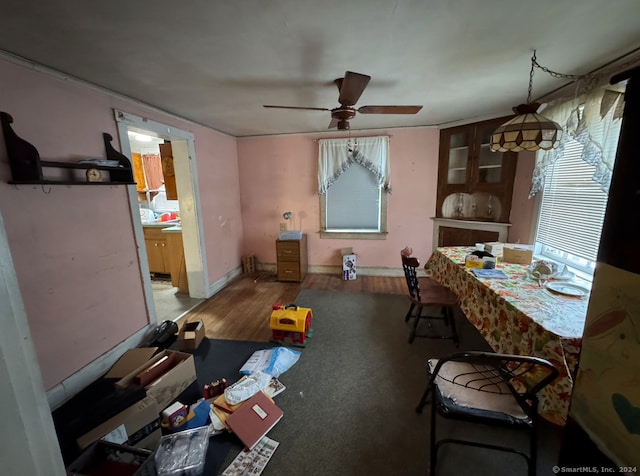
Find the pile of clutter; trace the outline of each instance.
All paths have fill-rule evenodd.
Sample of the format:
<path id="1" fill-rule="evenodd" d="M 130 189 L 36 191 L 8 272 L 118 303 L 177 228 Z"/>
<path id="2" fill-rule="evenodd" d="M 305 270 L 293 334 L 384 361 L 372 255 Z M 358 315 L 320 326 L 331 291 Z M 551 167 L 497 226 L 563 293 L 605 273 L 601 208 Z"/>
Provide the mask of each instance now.
<path id="1" fill-rule="evenodd" d="M 196 350 L 205 336 L 204 324 L 199 321 L 185 324 L 177 333 L 175 325 L 161 325 L 147 343 L 162 344 L 165 348 L 142 347 L 126 351 L 98 383 L 96 390 L 81 404 L 73 401 L 57 416 L 67 424 L 59 427 L 59 439 L 68 437 L 83 452 L 66 468 L 69 476 L 98 476 L 109 474 L 140 476 L 200 475 L 203 471 L 210 437 L 227 432 L 233 432 L 246 448 L 226 471 L 225 475 L 241 474 L 248 469 L 254 474 L 260 473 L 279 444 L 265 436 L 282 417 L 284 412 L 274 403 L 274 397 L 286 389 L 278 377 L 298 361 L 301 352 L 284 347 L 277 347 L 257 351 L 244 363 L 237 381 L 231 382 L 223 375 L 201 387 L 201 398 L 189 406 L 175 399 L 197 379 L 193 354 L 166 348 L 176 341 L 181 350 Z M 98 424 L 85 433 L 73 418 L 74 412 L 86 415 L 93 412 Z M 119 407 L 114 415 L 106 419 L 96 411 L 112 405 L 115 401 Z M 104 392 L 111 387 L 115 392 Z"/>

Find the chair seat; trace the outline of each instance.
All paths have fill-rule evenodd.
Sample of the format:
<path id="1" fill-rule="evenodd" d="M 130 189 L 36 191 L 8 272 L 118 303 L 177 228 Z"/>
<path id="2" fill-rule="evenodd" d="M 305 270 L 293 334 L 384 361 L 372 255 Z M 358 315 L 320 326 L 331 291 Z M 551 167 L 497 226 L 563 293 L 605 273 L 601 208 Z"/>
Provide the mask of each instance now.
<path id="1" fill-rule="evenodd" d="M 437 394 L 442 398 L 437 399 L 442 406 L 441 411 L 446 412 L 449 416 L 468 419 L 472 418 L 484 420 L 493 420 L 497 423 L 531 425 L 531 419 L 516 399 L 502 377 L 495 368 L 490 366 L 463 362 L 447 361 L 441 368 L 435 380 Z M 438 359 L 429 359 L 429 372 L 433 372 L 438 362 Z"/>
<path id="2" fill-rule="evenodd" d="M 421 298 L 420 300 L 423 305 L 444 306 L 456 306 L 458 302 L 458 296 L 445 286 L 430 278 L 422 278 L 418 278 L 421 292 Z"/>
<path id="3" fill-rule="evenodd" d="M 549 361 L 532 356 L 513 355 L 471 351 L 467 351 L 436 359 L 428 359 L 429 381 L 416 410 L 420 414 L 431 393 L 432 397 L 430 431 L 430 474 L 435 476 L 438 459 L 438 451 L 443 445 L 454 444 L 471 447 L 478 447 L 517 454 L 527 461 L 528 476 L 535 476 L 537 472 L 537 416 L 538 402 L 537 393 L 558 377 L 559 372 Z M 437 438 L 436 424 L 439 417 L 464 421 L 511 428 L 526 431 L 529 437 L 529 452 L 510 444 L 498 445 L 460 432 L 461 437 Z"/>

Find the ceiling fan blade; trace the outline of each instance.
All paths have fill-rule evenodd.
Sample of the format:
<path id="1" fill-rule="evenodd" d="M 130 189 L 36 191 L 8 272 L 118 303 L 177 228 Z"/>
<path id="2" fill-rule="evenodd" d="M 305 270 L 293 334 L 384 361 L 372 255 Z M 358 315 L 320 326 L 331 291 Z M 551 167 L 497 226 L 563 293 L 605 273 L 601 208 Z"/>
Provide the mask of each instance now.
<path id="1" fill-rule="evenodd" d="M 421 110 L 423 106 L 381 106 L 375 105 L 373 106 L 363 106 L 357 109 L 358 113 L 367 114 L 416 114 Z"/>
<path id="2" fill-rule="evenodd" d="M 372 77 L 369 76 L 349 71 L 347 71 L 340 85 L 339 84 L 340 92 L 339 101 L 342 106 L 351 106 L 355 105 Z"/>
<path id="3" fill-rule="evenodd" d="M 276 108 L 287 109 L 308 110 L 330 111 L 331 110 L 327 108 L 309 107 L 285 106 L 271 105 L 263 105 L 263 107 L 268 108 Z"/>
<path id="4" fill-rule="evenodd" d="M 338 125 L 338 120 L 334 118 L 332 118 L 329 124 L 328 129 L 336 128 Z"/>

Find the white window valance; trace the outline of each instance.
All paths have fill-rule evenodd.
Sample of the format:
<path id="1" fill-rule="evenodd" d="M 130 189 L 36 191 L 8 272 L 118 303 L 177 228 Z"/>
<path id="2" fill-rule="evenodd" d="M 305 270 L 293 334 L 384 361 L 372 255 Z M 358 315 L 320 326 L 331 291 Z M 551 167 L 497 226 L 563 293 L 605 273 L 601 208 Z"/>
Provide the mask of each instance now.
<path id="1" fill-rule="evenodd" d="M 564 156 L 566 143 L 570 140 L 574 140 L 583 145 L 582 160 L 595 167 L 592 179 L 599 184 L 604 192 L 608 193 L 616 153 L 624 106 L 624 87 L 613 88 L 609 86 L 599 88 L 571 100 L 545 110 L 543 115 L 563 126 L 564 133 L 558 147 L 543 153 L 538 153 L 532 179 L 532 185 L 529 197 L 535 196 L 544 186 L 544 180 L 546 175 L 558 158 Z"/>
<path id="2" fill-rule="evenodd" d="M 343 173 L 354 163 L 360 164 L 370 172 L 387 193 L 391 193 L 390 178 L 389 151 L 389 136 L 378 136 L 374 137 L 368 137 L 344 139 L 319 139 L 318 174 L 319 195 L 324 195 L 337 179 Z"/>

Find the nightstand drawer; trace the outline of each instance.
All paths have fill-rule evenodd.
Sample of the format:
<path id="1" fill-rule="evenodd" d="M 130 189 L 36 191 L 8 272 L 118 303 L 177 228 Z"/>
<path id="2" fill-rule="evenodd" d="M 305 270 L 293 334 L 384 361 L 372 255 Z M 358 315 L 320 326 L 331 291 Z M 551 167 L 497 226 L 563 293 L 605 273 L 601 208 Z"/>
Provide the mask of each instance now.
<path id="1" fill-rule="evenodd" d="M 277 241 L 277 257 L 278 261 L 291 261 L 300 262 L 300 241 Z"/>
<path id="2" fill-rule="evenodd" d="M 293 281 L 302 282 L 307 272 L 308 265 L 307 256 L 307 239 L 305 234 L 303 234 L 301 240 L 276 240 L 277 278 L 282 281 Z"/>
<path id="3" fill-rule="evenodd" d="M 300 271 L 300 266 L 299 262 L 278 262 L 277 267 L 277 275 L 279 280 L 284 281 L 296 281 L 301 282 L 302 278 Z"/>

